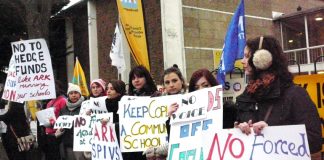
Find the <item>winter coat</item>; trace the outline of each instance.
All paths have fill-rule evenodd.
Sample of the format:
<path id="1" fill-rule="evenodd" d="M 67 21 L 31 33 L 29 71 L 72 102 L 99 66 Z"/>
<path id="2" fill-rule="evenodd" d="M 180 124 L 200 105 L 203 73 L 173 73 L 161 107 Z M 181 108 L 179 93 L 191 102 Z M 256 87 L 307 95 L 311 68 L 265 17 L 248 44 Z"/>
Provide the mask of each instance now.
<path id="1" fill-rule="evenodd" d="M 281 85 L 279 81 L 274 81 L 269 88 L 262 90 L 263 94 L 258 96 L 250 94 L 245 90 L 241 95 L 236 98 L 236 106 L 238 110 L 237 121 L 240 122 L 247 122 L 251 119 L 253 123 L 260 121 L 265 121 L 270 126 L 286 125 L 290 125 L 305 124 L 307 133 L 310 150 L 311 154 L 320 151 L 322 146 L 321 129 L 321 124 L 318 112 L 314 104 L 310 98 L 307 92 L 302 88 L 293 84 Z M 269 112 L 269 115 L 266 121 L 265 119 L 267 112 Z M 272 107 L 272 109 L 268 109 Z"/>
<path id="2" fill-rule="evenodd" d="M 0 121 L 4 121 L 4 122 L 7 126 L 7 133 L 3 134 L 2 137 L 2 141 L 5 148 L 7 152 L 9 159 L 16 160 L 23 159 L 27 159 L 26 156 L 26 152 L 19 152 L 18 149 L 18 145 L 16 135 L 19 139 L 19 137 L 23 137 L 28 135 L 32 132 L 30 132 L 29 124 L 27 123 L 27 119 L 25 114 L 24 111 L 24 103 L 10 102 L 11 103 L 9 109 L 6 114 L 0 115 Z"/>
<path id="3" fill-rule="evenodd" d="M 47 104 L 46 108 L 54 107 L 54 112 L 56 120 L 57 119 L 59 115 L 60 110 L 66 106 L 66 97 L 64 96 L 60 96 L 55 99 L 53 99 L 49 102 Z M 55 134 L 56 129 L 53 129 L 53 127 L 47 127 L 45 130 L 46 130 L 46 134 Z M 55 122 L 54 120 L 51 124 L 53 126 L 54 126 Z"/>
<path id="4" fill-rule="evenodd" d="M 73 133 L 74 128 L 73 127 L 70 129 L 64 129 L 64 134 L 62 136 L 62 141 L 65 147 L 73 147 L 73 143 L 74 131 Z M 63 115 L 71 115 L 69 116 L 79 115 L 80 110 L 81 106 L 81 103 L 78 107 L 71 111 L 72 110 L 69 110 L 67 106 L 62 109 L 61 110 L 59 114 L 60 116 Z"/>
<path id="5" fill-rule="evenodd" d="M 105 101 L 106 103 L 106 107 L 107 111 L 113 113 L 113 123 L 118 123 L 119 121 L 119 114 L 117 113 L 118 109 L 118 102 L 120 101 L 121 97 L 120 95 L 119 97 L 117 97 L 113 99 L 108 99 L 108 97 Z"/>

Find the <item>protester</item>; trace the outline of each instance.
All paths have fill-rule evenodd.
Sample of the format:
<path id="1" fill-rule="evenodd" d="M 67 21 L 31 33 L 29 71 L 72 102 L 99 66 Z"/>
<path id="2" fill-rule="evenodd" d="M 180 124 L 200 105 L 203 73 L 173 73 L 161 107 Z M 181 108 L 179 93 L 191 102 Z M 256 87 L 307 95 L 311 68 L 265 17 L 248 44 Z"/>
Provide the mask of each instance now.
<path id="1" fill-rule="evenodd" d="M 106 94 L 107 92 L 106 106 L 107 110 L 109 113 L 113 113 L 113 122 L 115 125 L 115 129 L 118 141 L 118 143 L 120 139 L 119 134 L 119 114 L 116 112 L 118 112 L 119 104 L 118 104 L 121 98 L 125 95 L 126 91 L 125 86 L 126 86 L 124 82 L 120 80 L 111 80 L 108 84 Z M 108 119 L 102 119 L 102 124 L 106 124 L 108 121 Z"/>
<path id="2" fill-rule="evenodd" d="M 70 160 L 76 160 L 74 159 L 80 160 L 84 160 L 85 158 L 83 154 L 83 152 L 73 152 L 73 140 L 74 138 L 73 131 L 73 127 L 70 129 L 64 129 L 60 128 L 56 130 L 55 136 L 58 138 L 61 136 L 63 145 L 60 145 L 64 148 L 61 148 L 61 156 L 63 159 Z M 78 115 L 80 111 L 81 104 L 84 100 L 84 98 L 81 94 L 81 91 L 79 86 L 71 83 L 69 83 L 68 92 L 67 90 L 68 98 L 66 103 L 66 107 L 65 107 L 61 110 L 59 114 L 60 116 L 64 115 L 68 115 L 72 116 L 74 115 Z"/>
<path id="3" fill-rule="evenodd" d="M 157 92 L 157 88 L 149 72 L 144 66 L 140 65 L 140 66 L 135 67 L 130 71 L 129 76 L 129 88 L 128 95 L 133 96 L 158 96 L 159 94 L 159 92 Z"/>
<path id="4" fill-rule="evenodd" d="M 129 90 L 128 95 L 133 96 L 151 96 L 156 97 L 154 96 L 159 96 L 160 94 L 157 90 L 157 88 L 149 72 L 144 66 L 140 65 L 135 67 L 130 71 L 129 76 Z M 123 159 L 128 160 L 146 160 L 146 157 L 142 155 L 142 152 L 126 152 L 128 153 L 123 153 Z"/>
<path id="5" fill-rule="evenodd" d="M 293 76 L 288 70 L 288 62 L 279 43 L 275 38 L 268 36 L 258 37 L 247 41 L 242 62 L 245 72 L 249 79 L 248 85 L 243 93 L 239 96 L 236 99 L 238 110 L 237 122 L 235 122 L 235 127 L 239 128 L 244 134 L 251 134 L 251 127 L 256 134 L 260 134 L 263 128 L 268 126 L 305 124 L 309 145 L 310 151 L 312 154 L 312 159 L 320 158 L 320 153 L 322 145 L 321 130 L 321 124 L 319 116 L 315 106 L 304 88 L 298 86 L 293 83 Z"/>
<path id="6" fill-rule="evenodd" d="M 218 85 L 218 83 L 214 76 L 212 74 L 208 69 L 202 68 L 204 69 L 199 69 L 192 74 L 189 84 L 189 92 L 192 92 L 201 89 L 212 87 Z M 226 101 L 225 101 L 223 105 L 223 128 L 233 128 L 235 120 L 236 120 L 236 113 L 237 111 L 234 104 L 235 103 L 230 100 Z"/>
<path id="7" fill-rule="evenodd" d="M 118 103 L 120 100 L 125 94 L 126 93 L 125 84 L 123 81 L 119 80 L 112 80 L 108 83 L 107 90 L 107 94 L 106 105 L 107 111 L 113 113 L 113 123 L 117 124 L 118 125 L 119 120 L 119 116 L 117 112 L 119 107 L 118 108 Z"/>
<path id="8" fill-rule="evenodd" d="M 91 80 L 90 89 L 91 87 L 90 94 L 90 98 L 96 98 L 104 96 L 106 96 L 106 82 L 104 80 L 100 79 L 96 79 L 92 81 Z M 93 111 L 89 108 L 87 107 L 91 107 L 84 104 L 88 104 L 89 100 L 89 99 L 83 102 L 81 106 L 80 115 L 85 115 L 83 114 L 90 115 L 91 115 Z"/>
<path id="9" fill-rule="evenodd" d="M 204 69 L 199 69 L 193 73 L 189 82 L 189 92 L 192 92 L 201 89 L 207 88 L 218 85 L 218 83 L 214 76 L 212 74 L 208 69 L 202 68 Z"/>
<path id="10" fill-rule="evenodd" d="M 104 80 L 100 79 L 96 79 L 92 81 L 91 80 L 90 86 L 91 90 L 90 97 L 96 98 L 97 97 L 106 96 L 106 82 Z"/>
<path id="11" fill-rule="evenodd" d="M 66 97 L 64 94 L 64 90 L 62 89 L 63 87 L 61 82 L 56 80 L 55 82 L 56 98 L 48 102 L 46 108 L 50 108 L 53 107 L 54 109 L 55 119 L 51 119 L 50 122 L 50 126 L 45 127 L 45 134 L 44 138 L 45 142 L 42 148 L 45 154 L 45 159 L 48 160 L 57 160 L 61 159 L 59 147 L 61 140 L 60 138 L 56 138 L 55 135 L 56 129 L 53 129 L 55 122 L 55 121 L 59 116 L 60 111 L 66 106 Z"/>
<path id="12" fill-rule="evenodd" d="M 183 77 L 181 72 L 178 68 L 174 67 L 173 67 L 166 69 L 163 74 L 163 76 L 162 83 L 165 89 L 165 93 L 163 93 L 163 95 L 167 95 L 184 94 L 186 91 L 186 84 Z M 167 156 L 168 152 L 168 143 L 165 143 L 160 146 L 156 147 L 152 147 L 148 149 L 143 153 L 145 154 L 147 160 L 154 160 L 158 159 L 161 160 L 165 160 Z M 171 116 L 174 111 L 178 109 L 178 104 L 176 103 L 172 103 L 168 110 L 168 115 Z M 166 125 L 168 133 L 168 138 L 170 134 L 170 119 L 166 120 Z"/>
<path id="13" fill-rule="evenodd" d="M 30 155 L 29 154 L 29 150 L 33 148 L 32 144 L 31 143 L 25 144 L 27 143 L 20 143 L 21 145 L 18 144 L 18 138 L 24 137 L 30 135 L 31 133 L 24 110 L 24 103 L 10 102 L 9 101 L 8 110 L 5 114 L 1 115 L 0 116 L 0 121 L 4 121 L 4 122 L 7 126 L 7 133 L 6 133 L 2 135 L 2 139 L 3 145 L 6 151 L 7 155 L 10 160 L 28 160 Z"/>

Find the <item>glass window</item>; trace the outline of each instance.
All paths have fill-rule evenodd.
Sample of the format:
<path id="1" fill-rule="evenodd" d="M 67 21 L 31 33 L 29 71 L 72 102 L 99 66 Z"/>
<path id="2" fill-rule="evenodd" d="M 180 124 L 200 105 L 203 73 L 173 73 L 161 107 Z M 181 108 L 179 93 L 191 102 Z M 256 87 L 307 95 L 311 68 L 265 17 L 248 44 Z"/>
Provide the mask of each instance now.
<path id="1" fill-rule="evenodd" d="M 315 12 L 317 13 L 314 13 L 307 15 L 308 35 L 309 43 L 309 46 L 313 46 L 324 45 L 324 13 L 322 12 Z"/>
<path id="2" fill-rule="evenodd" d="M 283 42 L 284 50 L 289 50 L 301 48 L 305 48 L 306 46 L 305 26 L 304 20 L 304 16 L 299 16 L 297 17 L 291 18 L 282 20 L 282 26 Z"/>

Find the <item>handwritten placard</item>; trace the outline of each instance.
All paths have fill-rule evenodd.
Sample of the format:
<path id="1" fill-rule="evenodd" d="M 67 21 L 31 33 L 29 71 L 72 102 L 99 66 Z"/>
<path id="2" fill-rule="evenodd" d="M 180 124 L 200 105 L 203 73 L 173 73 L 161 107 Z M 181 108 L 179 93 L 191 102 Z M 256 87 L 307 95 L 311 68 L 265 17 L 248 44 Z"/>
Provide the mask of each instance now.
<path id="1" fill-rule="evenodd" d="M 222 130 L 218 130 L 213 133 L 211 132 L 204 132 L 202 141 L 205 142 L 204 147 L 204 155 L 206 155 L 206 159 L 218 159 L 222 160 L 229 159 L 245 159 L 256 160 L 260 159 L 267 160 L 274 160 L 272 159 L 281 160 L 293 159 L 296 160 L 310 160 L 310 154 L 306 132 L 305 125 L 290 125 L 286 126 L 273 126 L 264 128 L 261 135 L 257 135 L 253 132 L 248 136 L 244 134 L 238 129 Z M 284 134 L 283 135 L 282 131 L 286 131 L 290 131 Z"/>
<path id="2" fill-rule="evenodd" d="M 148 97 L 136 97 L 138 98 L 124 96 L 122 100 L 119 103 L 119 116 L 121 149 L 123 153 L 124 152 L 143 151 L 150 147 L 155 147 L 165 143 L 167 138 L 167 133 L 165 121 L 168 119 L 167 114 L 167 109 L 172 103 L 177 102 L 182 99 L 176 95 L 174 96 L 169 96 L 152 98 Z"/>
<path id="3" fill-rule="evenodd" d="M 180 104 L 178 110 L 172 115 L 170 123 L 172 124 L 181 122 L 197 120 L 206 118 L 207 116 L 207 112 L 214 110 L 220 109 L 222 106 L 222 90 L 221 86 L 215 86 L 217 87 L 208 88 L 182 95 L 182 99 Z"/>
<path id="4" fill-rule="evenodd" d="M 92 154 L 92 160 L 123 160 L 119 146 L 118 141 L 115 130 L 115 124 L 108 124 L 104 125 L 100 123 L 96 123 L 94 129 L 94 131 L 92 143 L 92 150 L 91 148 Z"/>
<path id="5" fill-rule="evenodd" d="M 59 116 L 56 121 L 54 125 L 54 129 L 62 128 L 66 128 L 68 129 L 72 128 L 74 119 L 74 116 L 62 115 L 63 116 Z"/>
<path id="6" fill-rule="evenodd" d="M 93 132 L 94 124 L 97 122 L 99 122 L 104 118 L 108 120 L 108 123 L 112 123 L 113 118 L 113 114 L 111 113 L 106 113 L 104 114 L 94 114 L 90 116 L 80 115 L 74 116 L 74 134 L 73 151 L 91 151 L 91 143 L 93 136 Z"/>
<path id="7" fill-rule="evenodd" d="M 104 101 L 108 98 L 106 97 L 99 97 L 97 98 L 90 98 L 90 108 L 92 112 L 92 114 L 97 114 L 108 113 L 108 111 L 106 107 L 106 102 Z"/>
<path id="8" fill-rule="evenodd" d="M 19 41 L 11 43 L 13 54 L 10 60 L 9 65 L 8 73 L 6 81 L 2 98 L 11 101 L 20 102 L 29 100 L 33 100 L 52 99 L 56 97 L 54 80 L 51 59 L 47 45 L 44 39 L 31 39 L 33 40 Z"/>

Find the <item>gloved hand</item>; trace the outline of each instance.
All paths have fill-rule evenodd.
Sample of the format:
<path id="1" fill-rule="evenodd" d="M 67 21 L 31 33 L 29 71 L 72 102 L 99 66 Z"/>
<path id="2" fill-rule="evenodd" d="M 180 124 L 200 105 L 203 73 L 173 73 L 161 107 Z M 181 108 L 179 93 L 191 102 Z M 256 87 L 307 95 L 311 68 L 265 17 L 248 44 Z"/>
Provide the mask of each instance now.
<path id="1" fill-rule="evenodd" d="M 63 135 L 64 131 L 64 129 L 62 128 L 58 128 L 60 129 L 57 129 L 55 133 L 55 137 L 57 138 Z"/>

